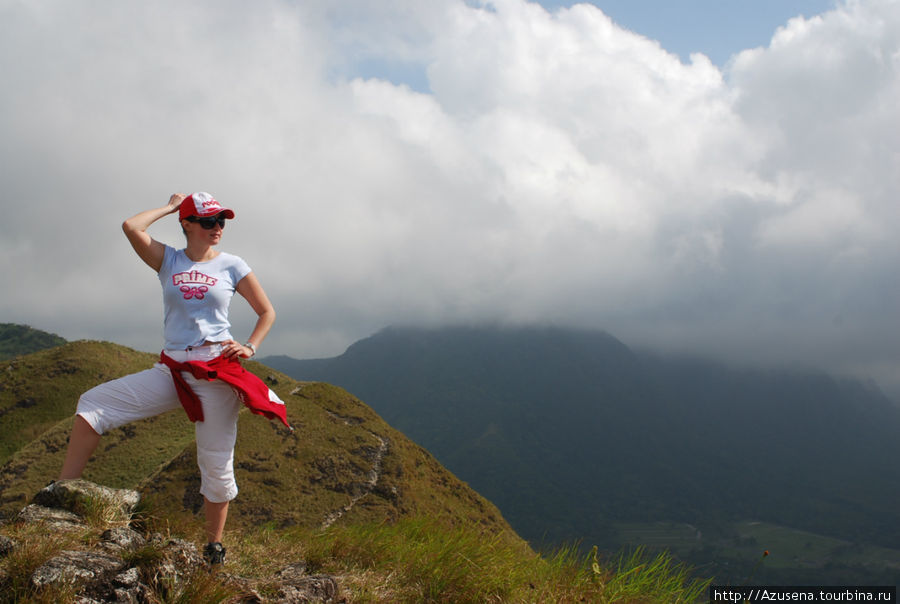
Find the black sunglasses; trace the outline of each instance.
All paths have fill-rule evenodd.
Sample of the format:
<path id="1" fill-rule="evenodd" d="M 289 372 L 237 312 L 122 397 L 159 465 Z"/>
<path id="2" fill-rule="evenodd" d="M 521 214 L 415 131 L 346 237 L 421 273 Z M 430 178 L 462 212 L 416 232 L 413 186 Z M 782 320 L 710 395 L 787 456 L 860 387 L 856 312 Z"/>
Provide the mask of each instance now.
<path id="1" fill-rule="evenodd" d="M 218 215 L 219 216 L 206 217 L 188 216 L 186 219 L 190 222 L 199 223 L 202 228 L 208 230 L 212 230 L 217 223 L 220 228 L 224 228 L 226 219 L 225 217 Z"/>

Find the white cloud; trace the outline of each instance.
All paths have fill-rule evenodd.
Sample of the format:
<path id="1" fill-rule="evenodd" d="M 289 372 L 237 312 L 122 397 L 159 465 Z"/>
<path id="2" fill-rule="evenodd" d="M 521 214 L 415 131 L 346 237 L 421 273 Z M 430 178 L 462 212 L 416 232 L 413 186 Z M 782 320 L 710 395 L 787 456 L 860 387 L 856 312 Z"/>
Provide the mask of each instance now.
<path id="1" fill-rule="evenodd" d="M 249 260 L 278 308 L 279 321 L 264 350 L 304 356 L 327 356 L 388 323 L 481 320 L 535 320 L 603 327 L 629 342 L 680 347 L 759 360 L 789 360 L 852 369 L 895 367 L 900 284 L 896 279 L 900 133 L 900 3 L 884 0 L 850 2 L 815 18 L 792 20 L 774 34 L 771 46 L 740 53 L 723 74 L 700 54 L 686 65 L 654 41 L 619 28 L 600 11 L 586 4 L 551 12 L 521 0 L 413 2 L 325 2 L 69 3 L 0 1 L 0 66 L 6 83 L 0 97 L 0 173 L 6 186 L 0 230 L 0 272 L 10 288 L 1 301 L 2 320 L 21 321 L 71 337 L 109 338 L 151 351 L 158 344 L 160 307 L 154 276 L 135 259 L 117 228 L 123 218 L 165 200 L 172 191 L 209 190 L 238 213 L 222 245 Z M 426 88 L 373 77 L 376 68 L 393 66 L 427 75 Z M 175 245 L 182 237 L 174 222 L 154 225 L 152 234 Z M 236 332 L 248 332 L 253 314 L 235 304 Z"/>

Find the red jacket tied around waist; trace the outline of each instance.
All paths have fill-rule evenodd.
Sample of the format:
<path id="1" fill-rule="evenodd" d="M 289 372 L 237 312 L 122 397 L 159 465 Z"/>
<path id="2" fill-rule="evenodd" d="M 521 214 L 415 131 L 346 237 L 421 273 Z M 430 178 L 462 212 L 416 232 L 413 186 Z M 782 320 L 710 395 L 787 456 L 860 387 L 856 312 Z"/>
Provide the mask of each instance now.
<path id="1" fill-rule="evenodd" d="M 204 420 L 201 401 L 181 374 L 188 371 L 194 378 L 211 381 L 217 379 L 221 380 L 234 388 L 243 404 L 254 413 L 263 415 L 270 419 L 279 419 L 284 425 L 293 430 L 286 418 L 286 408 L 284 403 L 260 378 L 244 369 L 237 356 L 227 358 L 220 356 L 208 361 L 197 361 L 179 362 L 166 355 L 164 351 L 160 353 L 160 362 L 170 368 L 178 397 L 190 420 L 194 422 Z"/>

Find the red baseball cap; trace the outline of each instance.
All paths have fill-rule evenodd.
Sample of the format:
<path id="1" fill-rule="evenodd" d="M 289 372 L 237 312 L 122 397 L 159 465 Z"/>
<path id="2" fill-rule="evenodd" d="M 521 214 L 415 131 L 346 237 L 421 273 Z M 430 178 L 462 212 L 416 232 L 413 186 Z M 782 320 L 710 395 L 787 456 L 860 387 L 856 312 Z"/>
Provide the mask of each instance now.
<path id="1" fill-rule="evenodd" d="M 224 214 L 224 217 L 230 219 L 234 218 L 234 212 L 230 209 L 222 207 L 216 199 L 210 194 L 206 192 L 196 192 L 186 197 L 181 203 L 179 213 L 179 221 L 191 216 L 204 217 L 214 216 L 220 214 Z"/>

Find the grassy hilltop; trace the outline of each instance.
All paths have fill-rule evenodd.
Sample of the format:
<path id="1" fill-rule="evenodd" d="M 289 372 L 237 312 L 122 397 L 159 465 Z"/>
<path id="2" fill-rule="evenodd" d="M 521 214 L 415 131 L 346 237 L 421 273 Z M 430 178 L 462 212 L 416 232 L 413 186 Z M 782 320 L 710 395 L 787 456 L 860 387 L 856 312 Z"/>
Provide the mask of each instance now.
<path id="1" fill-rule="evenodd" d="M 339 576 L 345 601 L 525 602 L 558 601 L 635 602 L 692 601 L 704 594 L 702 585 L 688 580 L 683 568 L 672 565 L 665 556 L 649 559 L 635 557 L 593 565 L 597 558 L 584 558 L 574 546 L 543 557 L 535 553 L 509 526 L 496 507 L 440 465 L 433 456 L 398 432 L 352 394 L 329 384 L 296 381 L 259 363 L 245 364 L 285 400 L 294 432 L 245 410 L 240 416 L 235 461 L 239 495 L 232 505 L 226 534 L 230 572 L 257 578 L 273 571 L 277 562 L 301 557 L 312 570 Z M 0 561 L 0 602 L 46 601 L 51 596 L 16 580 L 64 547 L 79 547 L 93 538 L 84 535 L 68 541 L 14 521 L 15 514 L 59 472 L 78 394 L 100 382 L 151 366 L 156 357 L 110 343 L 79 341 L 14 358 L 0 364 L 0 514 L 0 533 L 27 544 Z M 138 489 L 143 496 L 145 523 L 155 530 L 201 542 L 202 515 L 192 425 L 179 410 L 106 433 L 83 478 L 112 487 Z M 207 601 L 237 601 L 227 590 Z"/>
<path id="2" fill-rule="evenodd" d="M 233 519 L 237 524 L 316 525 L 364 490 L 381 448 L 379 476 L 371 497 L 362 500 L 347 513 L 355 520 L 394 520 L 402 516 L 422 514 L 452 522 L 481 525 L 491 532 L 514 535 L 495 507 L 454 477 L 421 448 L 390 427 L 365 405 L 340 388 L 314 383 L 301 384 L 254 362 L 246 366 L 263 378 L 287 402 L 295 433 L 244 410 L 239 418 L 239 439 L 236 449 L 236 474 L 241 491 Z M 76 342 L 9 361 L 0 395 L 0 411 L 4 414 L 0 437 L 3 444 L 0 474 L 0 513 L 11 514 L 59 471 L 78 394 L 97 383 L 151 366 L 156 356 L 101 342 Z M 106 433 L 83 478 L 115 488 L 138 488 L 148 500 L 167 514 L 195 514 L 199 508 L 193 428 L 181 410 Z"/>

